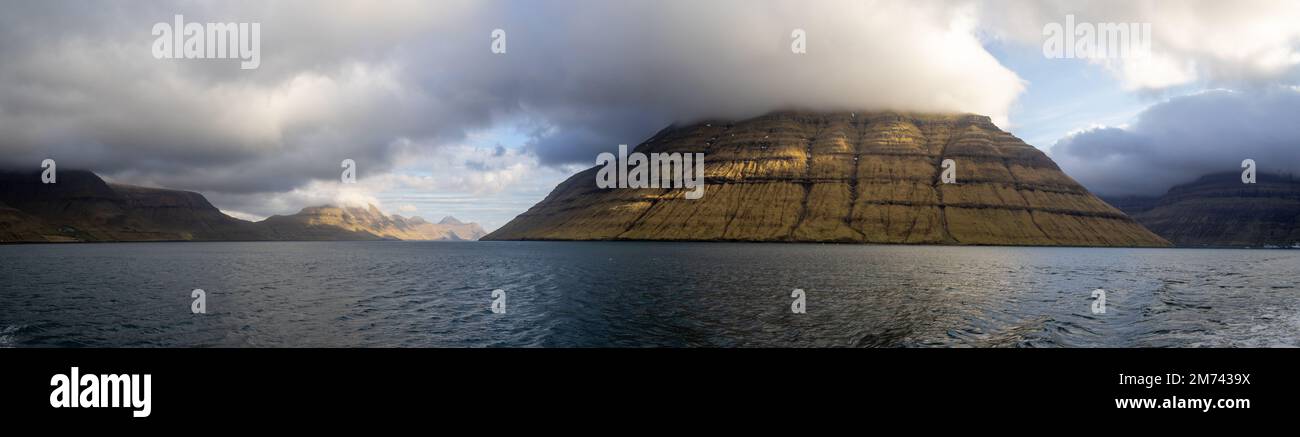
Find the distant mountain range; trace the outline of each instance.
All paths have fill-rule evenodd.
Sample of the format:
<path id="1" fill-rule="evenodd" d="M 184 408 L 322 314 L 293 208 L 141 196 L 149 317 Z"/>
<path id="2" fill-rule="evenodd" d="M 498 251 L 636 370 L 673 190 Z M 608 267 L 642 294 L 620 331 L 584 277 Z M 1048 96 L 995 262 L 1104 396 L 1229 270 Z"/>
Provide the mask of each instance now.
<path id="1" fill-rule="evenodd" d="M 230 217 L 212 205 L 199 193 L 107 183 L 93 172 L 77 170 L 59 170 L 57 184 L 42 184 L 38 172 L 0 172 L 0 242 L 208 241 L 322 240 L 475 240 L 486 234 L 477 223 L 463 223 L 450 216 L 434 224 L 417 217 L 406 218 L 399 215 L 386 215 L 373 206 L 367 208 L 326 206 L 308 207 L 293 215 L 271 217 L 259 222 L 251 222 Z"/>
<path id="2" fill-rule="evenodd" d="M 706 189 L 702 199 L 690 200 L 681 189 L 603 189 L 596 186 L 597 167 L 580 172 L 558 186 L 544 200 L 484 238 L 494 240 L 634 240 L 749 241 L 1072 246 L 1169 246 L 1168 242 L 1104 202 L 1061 171 L 1047 155 L 994 125 L 988 117 L 970 114 L 926 114 L 883 112 L 781 112 L 741 121 L 708 121 L 666 128 L 635 148 L 640 153 L 704 152 Z M 941 182 L 942 162 L 947 158 L 956 161 L 955 183 Z"/>
<path id="3" fill-rule="evenodd" d="M 1165 195 L 1149 197 L 1112 197 L 1105 200 L 1129 214 L 1149 229 L 1179 246 L 1196 247 L 1288 247 L 1300 244 L 1300 180 L 1292 176 L 1259 173 L 1254 184 L 1243 184 L 1239 171 L 1204 176 L 1189 183 L 1173 187 Z"/>

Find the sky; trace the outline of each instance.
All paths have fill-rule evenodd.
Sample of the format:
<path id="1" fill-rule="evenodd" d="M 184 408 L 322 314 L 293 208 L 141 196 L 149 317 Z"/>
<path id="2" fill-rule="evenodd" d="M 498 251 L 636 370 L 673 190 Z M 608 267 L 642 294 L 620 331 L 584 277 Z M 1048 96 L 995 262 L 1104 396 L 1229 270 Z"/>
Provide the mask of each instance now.
<path id="1" fill-rule="evenodd" d="M 667 125 L 705 119 L 740 119 L 782 109 L 968 112 L 989 115 L 995 123 L 1049 154 L 1067 173 L 1100 195 L 1153 195 L 1209 172 L 1238 171 L 1242 158 L 1256 159 L 1262 172 L 1296 172 L 1300 159 L 1300 2 L 1290 1 L 877 1 L 676 0 L 656 1 L 235 1 L 121 2 L 0 0 L 0 166 L 37 169 L 44 158 L 55 158 L 61 168 L 88 168 L 115 182 L 198 191 L 231 216 L 254 220 L 319 204 L 376 205 L 386 212 L 436 220 L 449 214 L 494 230 L 541 199 L 557 184 L 620 144 L 636 145 Z M 258 23 L 258 68 L 242 69 L 240 59 L 159 59 L 157 24 L 172 23 L 178 14 L 188 23 Z M 1075 24 L 1150 23 L 1148 57 L 1050 58 L 1045 51 L 1047 25 L 1065 26 L 1069 15 Z M 357 162 L 357 184 L 340 183 L 340 161 Z M 806 36 L 804 54 L 790 50 L 796 28 Z M 505 31 L 504 53 L 493 52 L 495 29 Z"/>

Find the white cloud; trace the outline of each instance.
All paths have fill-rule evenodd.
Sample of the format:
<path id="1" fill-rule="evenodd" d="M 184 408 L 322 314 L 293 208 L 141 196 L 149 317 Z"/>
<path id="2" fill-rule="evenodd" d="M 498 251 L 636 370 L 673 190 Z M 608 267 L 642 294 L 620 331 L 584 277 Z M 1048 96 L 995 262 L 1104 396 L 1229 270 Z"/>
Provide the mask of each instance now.
<path id="1" fill-rule="evenodd" d="M 1043 28 L 1047 23 L 1063 23 L 1067 15 L 1074 15 L 1077 23 L 1151 23 L 1151 55 L 1150 59 L 1128 60 L 1092 60 L 1117 75 L 1130 90 L 1157 90 L 1199 82 L 1236 87 L 1295 84 L 1300 68 L 1300 2 L 1288 0 L 1243 0 L 1239 1 L 1191 0 L 1173 2 L 1152 0 L 1082 2 L 1063 0 L 1040 0 L 1036 1 L 990 1 L 981 9 L 983 25 L 995 35 L 1024 44 L 1040 46 L 1044 43 Z"/>
<path id="2" fill-rule="evenodd" d="M 336 181 L 311 181 L 302 186 L 283 192 L 244 194 L 233 194 L 217 193 L 209 194 L 210 201 L 216 205 L 221 205 L 223 210 L 239 218 L 255 221 L 273 215 L 283 215 L 295 213 L 303 207 L 310 206 L 330 205 L 345 207 L 366 207 L 373 205 L 390 213 L 376 194 L 384 189 L 382 184 L 358 179 L 357 184 L 343 184 Z"/>

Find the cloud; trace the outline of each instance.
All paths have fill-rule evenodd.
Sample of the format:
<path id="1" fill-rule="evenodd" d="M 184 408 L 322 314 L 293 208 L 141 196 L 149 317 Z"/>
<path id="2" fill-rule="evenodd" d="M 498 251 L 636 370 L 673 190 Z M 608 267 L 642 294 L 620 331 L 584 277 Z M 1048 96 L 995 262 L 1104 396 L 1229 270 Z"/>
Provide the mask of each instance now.
<path id="1" fill-rule="evenodd" d="M 259 220 L 271 215 L 294 213 L 301 207 L 327 204 L 349 206 L 374 205 L 389 214 L 418 215 L 429 219 L 450 215 L 472 219 L 490 229 L 503 224 L 546 194 L 553 187 L 578 169 L 569 166 L 553 167 L 539 165 L 536 156 L 517 149 L 463 145 L 449 145 L 438 148 L 439 153 L 423 154 L 417 152 L 429 146 L 403 144 L 401 148 L 410 152 L 399 153 L 393 160 L 400 163 L 389 171 L 373 172 L 358 163 L 356 184 L 339 184 L 336 179 L 325 181 L 313 181 L 283 192 L 253 193 L 208 192 L 209 200 L 228 213 L 247 220 Z"/>
<path id="2" fill-rule="evenodd" d="M 1001 66 L 979 43 L 972 3 L 877 1 L 860 2 L 634 1 L 373 2 L 340 0 L 325 7 L 310 1 L 222 1 L 169 3 L 25 2 L 7 6 L 0 27 L 0 160 L 22 166 L 53 156 L 64 166 L 90 168 L 121 180 L 227 194 L 285 193 L 337 179 L 339 160 L 352 158 L 373 174 L 392 170 L 415 146 L 430 154 L 461 142 L 470 133 L 516 120 L 535 128 L 525 147 L 545 165 L 591 161 L 597 152 L 622 143 L 635 144 L 670 122 L 710 117 L 745 117 L 791 107 L 979 112 L 1002 120 L 1023 86 L 1016 74 Z M 151 54 L 153 24 L 170 21 L 178 13 L 191 22 L 260 22 L 262 33 L 261 68 L 241 71 L 236 60 L 157 60 Z M 490 53 L 490 31 L 507 29 L 507 54 Z M 808 53 L 790 53 L 791 29 L 806 29 Z"/>
<path id="3" fill-rule="evenodd" d="M 207 195 L 210 201 L 229 214 L 242 219 L 255 221 L 274 215 L 285 215 L 295 213 L 306 206 L 330 205 L 348 207 L 367 207 L 373 204 L 388 213 L 394 213 L 400 210 L 384 208 L 385 204 L 376 195 L 379 185 L 375 183 L 367 183 L 359 179 L 357 185 L 320 181 L 310 181 L 301 186 L 282 192 L 243 194 L 233 194 L 221 192 L 214 192 Z"/>
<path id="4" fill-rule="evenodd" d="M 1173 2 L 1153 0 L 1080 2 L 1064 0 L 1021 1 L 1015 2 L 996 1 L 1002 6 L 981 8 L 981 19 L 986 29 L 1001 38 L 1040 47 L 1044 41 L 1043 28 L 1049 23 L 1063 23 L 1067 14 L 1074 15 L 1076 23 L 1151 23 L 1151 56 L 1145 59 L 1129 60 L 1112 59 L 1091 61 L 1107 68 L 1123 81 L 1128 89 L 1151 92 L 1188 84 L 1204 83 L 1214 87 L 1245 88 L 1265 88 L 1280 84 L 1295 84 L 1300 77 L 1300 12 L 1300 2 L 1285 0 L 1244 0 L 1240 1 L 1192 0 Z"/>
<path id="5" fill-rule="evenodd" d="M 89 168 L 123 180 L 210 192 L 239 193 L 286 192 L 314 181 L 336 179 L 340 160 L 351 158 L 377 171 L 389 167 L 401 138 L 454 139 L 482 123 L 446 114 L 451 109 L 427 98 L 394 47 L 449 18 L 452 2 L 436 12 L 423 2 L 393 3 L 393 9 L 367 6 L 367 2 L 337 2 L 323 9 L 310 2 L 238 2 L 156 3 L 100 5 L 89 2 L 48 2 L 12 5 L 0 20 L 0 105 L 0 159 L 11 165 L 27 165 L 36 157 L 54 157 L 66 168 Z M 150 53 L 152 23 L 171 20 L 174 14 L 183 14 L 187 21 L 259 21 L 263 26 L 264 61 L 258 70 L 240 70 L 236 60 L 156 60 Z"/>
<path id="6" fill-rule="evenodd" d="M 1050 154 L 1065 171 L 1093 191 L 1103 195 L 1160 195 L 1173 185 L 1188 182 L 1209 173 L 1240 171 L 1241 160 L 1254 158 L 1261 173 L 1297 173 L 1300 169 L 1300 125 L 1296 121 L 1296 114 L 1300 114 L 1300 91 L 1290 87 L 1264 90 L 1241 91 L 1215 90 L 1174 98 L 1152 106 L 1141 113 L 1130 128 L 1098 127 L 1072 134 L 1054 144 Z"/>
<path id="7" fill-rule="evenodd" d="M 587 161 L 599 150 L 608 150 L 621 143 L 636 144 L 672 121 L 688 122 L 703 118 L 745 118 L 784 108 L 843 109 L 887 109 L 983 113 L 1004 122 L 1009 108 L 1024 87 L 1021 79 L 986 52 L 977 36 L 972 3 L 874 1 L 862 2 L 779 2 L 713 1 L 709 2 L 579 2 L 572 7 L 547 9 L 538 16 L 529 10 L 529 21 L 505 22 L 510 35 L 523 35 L 523 44 L 511 44 L 505 63 L 540 70 L 539 74 L 514 77 L 524 112 L 541 115 L 535 149 L 545 163 Z M 807 54 L 791 54 L 791 31 L 802 28 L 807 34 Z M 564 69 L 562 77 L 545 74 L 552 69 Z"/>

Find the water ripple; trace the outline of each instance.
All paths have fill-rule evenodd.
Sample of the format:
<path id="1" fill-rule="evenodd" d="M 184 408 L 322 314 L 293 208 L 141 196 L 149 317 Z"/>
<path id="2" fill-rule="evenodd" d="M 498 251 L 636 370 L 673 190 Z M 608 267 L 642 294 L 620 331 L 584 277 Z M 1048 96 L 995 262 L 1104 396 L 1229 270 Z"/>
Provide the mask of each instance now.
<path id="1" fill-rule="evenodd" d="M 190 243 L 0 246 L 0 347 L 303 346 L 479 347 L 483 346 L 752 347 L 1292 347 L 1300 345 L 1300 297 L 1295 282 L 1300 252 L 1273 250 L 1204 250 L 656 243 L 587 243 L 493 242 L 469 243 L 349 242 L 282 243 Z M 190 314 L 190 289 L 207 290 L 207 315 Z M 807 314 L 792 314 L 790 293 L 795 287 L 807 291 Z M 1107 290 L 1107 313 L 1093 315 L 1091 291 L 1098 288 Z M 491 313 L 491 290 L 507 291 L 507 314 Z"/>

